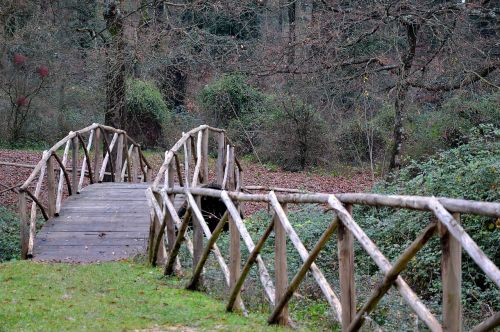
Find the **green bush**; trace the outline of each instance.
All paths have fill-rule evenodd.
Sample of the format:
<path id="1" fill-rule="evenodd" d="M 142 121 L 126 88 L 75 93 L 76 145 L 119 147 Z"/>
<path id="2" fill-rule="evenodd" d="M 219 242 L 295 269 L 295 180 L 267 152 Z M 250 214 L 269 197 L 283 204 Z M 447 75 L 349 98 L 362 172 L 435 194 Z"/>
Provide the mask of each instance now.
<path id="1" fill-rule="evenodd" d="M 127 82 L 126 101 L 127 115 L 127 128 L 128 134 L 136 140 L 148 146 L 161 146 L 166 144 L 162 139 L 162 134 L 169 130 L 171 118 L 171 114 L 169 109 L 157 87 L 153 83 L 136 79 L 129 79 Z"/>
<path id="2" fill-rule="evenodd" d="M 499 184 L 500 156 L 500 131 L 494 130 L 492 126 L 484 125 L 470 133 L 467 137 L 470 143 L 440 153 L 424 162 L 413 162 L 398 173 L 394 180 L 379 183 L 374 189 L 375 193 L 389 194 L 439 196 L 496 202 L 500 200 Z M 394 259 L 412 242 L 431 219 L 431 214 L 413 211 L 380 208 L 358 207 L 355 211 L 355 218 L 389 259 Z M 441 302 L 440 259 L 441 255 L 439 239 L 435 236 L 410 264 L 404 274 L 405 279 L 430 303 L 439 306 Z M 499 310 L 498 296 L 500 292 L 468 256 L 464 252 L 463 259 L 463 299 L 467 316 L 478 319 L 487 312 L 488 307 Z M 497 248 L 500 241 L 500 233 L 494 218 L 469 215 L 462 215 L 461 222 L 467 232 L 485 253 L 496 265 L 500 265 L 500 253 Z M 361 258 L 358 265 L 370 273 L 376 270 L 374 265 L 369 261 Z"/>
<path id="3" fill-rule="evenodd" d="M 271 98 L 265 95 L 247 83 L 244 76 L 236 74 L 225 75 L 208 85 L 200 92 L 198 100 L 201 107 L 204 113 L 204 117 L 209 124 L 217 127 L 226 128 L 229 136 L 239 149 L 240 154 L 248 153 L 252 151 L 251 145 L 257 143 L 259 131 L 263 124 L 264 117 L 271 112 L 272 105 Z"/>
<path id="4" fill-rule="evenodd" d="M 0 206 L 0 262 L 20 258 L 20 239 L 19 220 L 16 215 L 16 214 L 2 206 Z"/>

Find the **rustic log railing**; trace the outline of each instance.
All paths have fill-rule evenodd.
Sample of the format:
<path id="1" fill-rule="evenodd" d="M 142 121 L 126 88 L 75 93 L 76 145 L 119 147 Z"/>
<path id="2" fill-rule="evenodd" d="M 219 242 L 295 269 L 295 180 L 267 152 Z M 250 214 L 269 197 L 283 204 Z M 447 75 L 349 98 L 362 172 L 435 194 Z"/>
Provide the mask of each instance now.
<path id="1" fill-rule="evenodd" d="M 351 193 L 342 194 L 306 193 L 280 188 L 263 193 L 250 193 L 267 189 L 263 187 L 243 187 L 242 182 L 242 170 L 234 155 L 234 148 L 226 137 L 224 131 L 204 125 L 185 133 L 179 141 L 165 155 L 165 160 L 153 184 L 147 191 L 151 212 L 151 225 L 149 241 L 149 260 L 153 265 L 165 261 L 164 272 L 168 275 L 180 271 L 179 248 L 185 242 L 193 258 L 193 273 L 186 287 L 197 290 L 209 252 L 214 254 L 221 268 L 230 292 L 226 309 L 231 312 L 236 309 L 244 310 L 240 292 L 253 264 L 257 263 L 259 276 L 269 303 L 273 309 L 268 319 L 269 323 L 289 324 L 288 303 L 308 271 L 312 274 L 344 331 L 356 331 L 360 328 L 381 299 L 393 285 L 406 302 L 431 331 L 462 331 L 461 282 L 461 253 L 463 249 L 495 284 L 500 289 L 500 270 L 481 250 L 460 224 L 460 214 L 473 214 L 500 217 L 500 204 L 447 198 Z M 394 262 L 390 262 L 352 217 L 352 206 L 357 204 L 432 212 L 433 218 L 428 225 L 422 225 L 422 231 Z M 400 275 L 408 263 L 435 234 L 441 238 L 442 247 L 442 322 L 430 311 Z M 323 204 L 332 214 L 331 222 L 310 252 L 306 249 L 287 217 L 287 204 Z M 357 306 L 354 276 L 354 239 L 358 241 L 384 275 L 366 302 Z M 265 202 L 271 205 L 274 216 L 255 245 L 240 214 L 242 202 Z M 314 261 L 336 231 L 337 236 L 339 265 L 339 297 Z M 200 201 L 202 196 L 220 198 L 228 209 L 212 233 L 202 214 Z M 274 230 L 275 242 L 275 275 L 272 279 L 259 253 L 267 239 Z M 222 189 L 203 188 L 209 177 L 208 162 L 209 133 L 215 136 L 217 151 L 215 166 L 215 181 Z M 287 272 L 286 242 L 288 238 L 300 255 L 303 263 L 290 282 Z M 224 225 L 229 221 L 229 268 L 216 243 Z M 497 312 L 475 327 L 472 331 L 488 331 L 500 325 L 500 313 Z M 175 195 L 182 195 L 187 202 L 186 214 L 180 219 L 173 205 Z M 250 251 L 245 263 L 241 268 L 240 239 Z M 187 225 L 192 220 L 193 226 L 192 238 L 187 235 Z M 182 157 L 184 162 L 183 170 L 179 161 Z"/>
<path id="2" fill-rule="evenodd" d="M 140 145 L 130 138 L 125 131 L 96 123 L 77 131 L 72 131 L 48 150 L 44 151 L 41 159 L 37 164 L 28 178 L 20 187 L 18 191 L 19 210 L 21 219 L 21 258 L 32 258 L 36 229 L 37 211 L 40 210 L 45 220 L 59 215 L 64 197 L 64 186 L 66 186 L 68 196 L 78 194 L 86 183 L 85 178 L 91 184 L 104 181 L 121 182 L 146 182 L 152 179 L 152 168 L 142 152 Z M 46 183 L 47 206 L 43 206 L 41 198 L 42 187 Z M 64 146 L 62 158 L 56 153 Z M 83 159 L 79 162 L 79 152 L 83 150 Z M 28 216 L 28 198 L 32 201 Z M 71 148 L 71 162 L 68 166 L 68 157 Z M 35 192 L 30 191 L 36 180 Z M 112 136 L 111 142 L 108 144 L 108 136 Z M 111 172 L 106 171 L 109 163 Z M 110 179 L 104 179 L 107 174 Z"/>

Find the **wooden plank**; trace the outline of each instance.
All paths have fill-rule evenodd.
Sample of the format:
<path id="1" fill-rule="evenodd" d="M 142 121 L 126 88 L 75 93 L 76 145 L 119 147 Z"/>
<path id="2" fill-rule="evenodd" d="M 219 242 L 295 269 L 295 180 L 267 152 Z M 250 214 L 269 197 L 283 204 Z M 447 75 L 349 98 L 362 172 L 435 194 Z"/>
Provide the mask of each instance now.
<path id="1" fill-rule="evenodd" d="M 355 280 L 354 279 L 354 260 L 353 237 L 347 228 L 340 221 L 337 231 L 337 241 L 339 264 L 340 299 L 342 306 L 342 330 L 346 331 L 356 314 Z M 352 205 L 346 205 L 346 211 L 351 214 L 352 212 Z"/>
<path id="2" fill-rule="evenodd" d="M 439 223 L 439 231 L 441 239 L 442 256 L 441 259 L 441 270 L 443 299 L 442 303 L 443 309 L 443 328 L 445 331 L 462 332 L 462 326 L 461 283 L 462 278 L 461 259 L 461 247 L 460 242 L 451 235 L 445 226 Z M 457 223 L 460 224 L 460 214 L 454 212 L 453 216 Z"/>
<path id="3" fill-rule="evenodd" d="M 37 239 L 37 247 L 39 251 L 41 247 L 56 246 L 86 246 L 90 247 L 99 246 L 124 246 L 122 247 L 131 246 L 136 246 L 141 245 L 145 247 L 147 243 L 147 238 L 108 238 L 105 236 L 101 237 L 87 238 L 59 238 L 55 239 L 51 238 L 43 238 Z"/>
<path id="4" fill-rule="evenodd" d="M 285 294 L 288 284 L 287 259 L 287 253 L 286 242 L 287 234 L 276 213 L 273 217 L 274 222 L 275 242 L 275 276 L 276 282 L 275 303 L 279 303 L 282 298 Z M 288 326 L 288 305 L 284 305 L 281 310 L 275 322 L 281 325 Z M 285 202 L 282 206 L 284 213 L 287 213 L 287 206 Z"/>

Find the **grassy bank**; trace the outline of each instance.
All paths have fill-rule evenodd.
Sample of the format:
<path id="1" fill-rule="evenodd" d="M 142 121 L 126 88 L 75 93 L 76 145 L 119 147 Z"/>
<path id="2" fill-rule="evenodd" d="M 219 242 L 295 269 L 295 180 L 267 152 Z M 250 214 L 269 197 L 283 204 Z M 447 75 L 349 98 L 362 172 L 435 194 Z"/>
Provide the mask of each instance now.
<path id="1" fill-rule="evenodd" d="M 240 315 L 225 313 L 223 304 L 199 292 L 185 291 L 178 280 L 162 278 L 161 271 L 131 262 L 118 262 L 88 265 L 44 264 L 25 261 L 12 261 L 0 265 L 0 331 L 118 331 L 142 329 L 191 331 L 195 330 L 262 331 L 276 331 L 276 328 L 267 326 L 264 316 L 253 314 L 246 318 Z"/>

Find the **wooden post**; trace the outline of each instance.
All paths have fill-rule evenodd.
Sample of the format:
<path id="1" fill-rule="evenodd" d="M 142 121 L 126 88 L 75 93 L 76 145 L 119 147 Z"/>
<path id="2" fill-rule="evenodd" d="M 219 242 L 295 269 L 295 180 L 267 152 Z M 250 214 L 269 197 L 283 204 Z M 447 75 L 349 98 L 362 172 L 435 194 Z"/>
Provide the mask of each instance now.
<path id="1" fill-rule="evenodd" d="M 79 145 L 79 141 L 77 136 L 75 136 L 72 140 L 72 185 L 71 185 L 73 193 L 77 193 L 78 191 L 79 180 L 78 177 L 78 159 Z"/>
<path id="2" fill-rule="evenodd" d="M 441 238 L 442 254 L 441 265 L 441 269 L 443 293 L 443 330 L 451 332 L 462 332 L 462 318 L 461 295 L 461 244 L 450 234 L 445 226 L 439 223 L 439 231 Z M 458 223 L 460 223 L 460 214 L 454 212 L 453 216 Z"/>
<path id="3" fill-rule="evenodd" d="M 240 234 L 237 226 L 232 216 L 230 214 L 229 217 L 230 247 L 230 267 L 229 265 L 230 273 L 230 288 L 234 288 L 235 285 L 240 277 L 241 273 L 241 243 Z M 234 166 L 234 147 L 231 147 L 231 151 L 230 156 L 232 159 L 228 164 L 228 182 L 227 186 L 228 190 L 232 191 L 235 189 Z M 241 298 L 239 293 L 236 298 L 233 310 L 239 309 L 237 305 L 241 303 Z"/>
<path id="4" fill-rule="evenodd" d="M 139 182 L 138 168 L 140 164 L 139 160 L 140 156 L 139 157 L 138 147 L 135 146 L 132 151 L 132 160 L 133 164 L 132 173 L 132 182 L 136 183 Z"/>
<path id="5" fill-rule="evenodd" d="M 97 127 L 96 129 L 95 127 L 94 142 L 94 148 L 95 152 L 94 156 L 93 169 L 94 183 L 97 183 L 99 180 L 99 174 L 101 155 L 102 154 L 101 149 L 102 140 L 101 133 L 101 129 Z"/>
<path id="6" fill-rule="evenodd" d="M 166 215 L 166 232 L 168 247 L 168 256 L 172 255 L 173 250 L 174 248 L 174 244 L 176 240 L 176 235 L 175 224 L 173 219 L 171 215 L 168 211 L 165 211 Z M 168 165 L 166 177 L 167 181 L 166 188 L 174 188 L 174 174 L 173 159 Z M 174 268 L 175 272 L 180 272 L 180 267 L 177 263 Z M 173 202 L 175 197 L 176 196 L 172 194 L 167 197 Z"/>
<path id="7" fill-rule="evenodd" d="M 47 160 L 47 190 L 48 208 L 48 212 L 49 218 L 53 217 L 55 215 L 56 209 L 56 194 L 55 196 L 56 184 L 55 180 L 54 167 L 53 156 L 51 155 Z"/>
<path id="8" fill-rule="evenodd" d="M 121 180 L 121 172 L 123 164 L 123 150 L 124 134 L 118 134 L 118 136 L 116 148 L 116 161 L 114 165 L 115 167 L 115 178 L 114 176 L 115 182 L 120 182 Z"/>
<path id="9" fill-rule="evenodd" d="M 194 213 L 193 216 L 193 273 L 202 255 L 204 247 L 203 242 L 204 236 L 204 232 L 199 219 Z M 194 196 L 197 207 L 201 210 L 201 196 Z M 199 285 L 203 285 L 203 279 L 200 275 Z"/>
<path id="10" fill-rule="evenodd" d="M 275 275 L 276 281 L 275 304 L 279 303 L 281 298 L 283 297 L 288 287 L 287 258 L 286 240 L 287 236 L 285 229 L 275 212 L 273 217 L 274 221 L 275 243 Z M 288 320 L 289 312 L 287 303 L 283 308 L 277 320 L 278 324 L 288 326 Z M 287 204 L 283 202 L 282 207 L 286 214 L 287 211 Z"/>
<path id="11" fill-rule="evenodd" d="M 161 240 L 161 244 L 158 248 L 156 259 L 156 265 L 161 265 L 166 262 L 166 250 L 164 242 L 164 235 L 162 235 Z M 153 239 L 156 239 L 159 234 L 161 225 L 162 223 L 162 219 L 161 221 L 156 213 L 155 212 L 154 225 L 154 235 Z M 162 198 L 160 194 L 154 192 L 154 196 L 158 203 L 162 206 Z"/>
<path id="12" fill-rule="evenodd" d="M 354 260 L 353 237 L 347 227 L 340 221 L 337 229 L 338 241 L 339 273 L 340 289 L 340 297 L 342 308 L 342 331 L 346 331 L 356 314 L 354 271 Z M 352 215 L 352 205 L 346 205 L 346 210 Z"/>
<path id="13" fill-rule="evenodd" d="M 225 139 L 224 132 L 220 132 L 217 136 L 217 142 L 218 144 L 216 168 L 216 183 L 221 186 L 223 181 L 224 175 L 225 153 Z"/>
<path id="14" fill-rule="evenodd" d="M 209 137 L 209 129 L 204 129 L 203 132 L 201 148 L 201 169 L 202 183 L 204 184 L 208 183 L 209 170 L 208 163 Z"/>
<path id="15" fill-rule="evenodd" d="M 27 208 L 26 193 L 21 191 L 18 195 L 18 204 L 20 220 L 20 229 L 21 251 L 21 259 L 27 259 L 29 239 L 29 219 L 27 213 Z"/>

